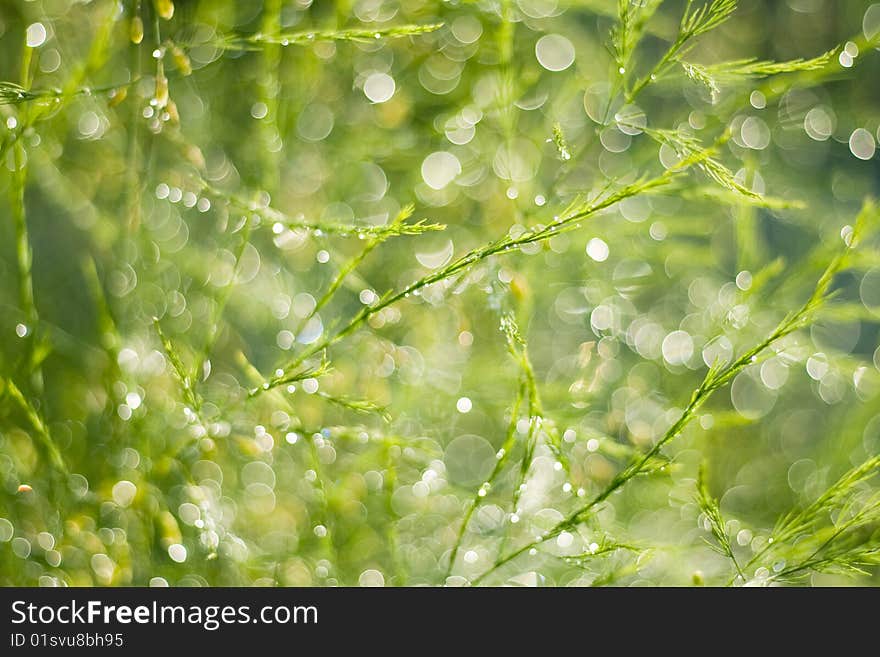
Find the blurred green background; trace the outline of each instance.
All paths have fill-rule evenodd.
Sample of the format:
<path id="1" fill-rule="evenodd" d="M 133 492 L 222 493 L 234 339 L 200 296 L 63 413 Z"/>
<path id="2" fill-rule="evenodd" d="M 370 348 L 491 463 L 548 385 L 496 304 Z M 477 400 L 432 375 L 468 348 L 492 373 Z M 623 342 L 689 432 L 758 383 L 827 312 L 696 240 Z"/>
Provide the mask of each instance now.
<path id="1" fill-rule="evenodd" d="M 0 4 L 0 79 L 32 93 L 0 104 L 0 377 L 0 585 L 462 585 L 491 568 L 497 557 L 562 521 L 581 497 L 598 493 L 629 460 L 661 437 L 679 414 L 716 356 L 728 359 L 759 342 L 808 296 L 824 267 L 842 248 L 863 200 L 880 188 L 880 59 L 867 42 L 880 32 L 880 5 L 854 0 L 742 1 L 730 20 L 694 42 L 688 62 L 811 59 L 838 47 L 820 69 L 767 78 L 722 80 L 715 94 L 676 68 L 647 86 L 624 112 L 608 95 L 622 77 L 609 46 L 619 7 L 610 0 L 139 1 L 14 0 Z M 667 467 L 631 482 L 577 529 L 494 570 L 482 583 L 658 585 L 729 582 L 731 565 L 704 543 L 710 535 L 693 495 L 701 463 L 742 562 L 761 550 L 779 516 L 813 501 L 846 470 L 880 452 L 880 255 L 870 234 L 813 325 L 788 337 L 714 396 L 667 450 Z M 576 196 L 658 175 L 677 159 L 634 125 L 691 131 L 708 147 L 729 127 L 717 155 L 742 185 L 775 201 L 757 204 L 694 171 L 661 192 L 634 196 L 584 221 L 581 228 L 485 261 L 386 307 L 328 350 L 328 372 L 249 396 L 274 371 L 339 329 L 387 290 L 399 290 L 481 244 L 553 219 Z M 511 424 L 519 445 L 530 432 L 527 412 L 511 417 L 521 372 L 498 327 L 503 312 L 514 312 L 526 340 L 545 419 L 567 458 L 563 469 L 541 433 L 516 507 L 511 504 L 522 454 L 517 451 L 472 515 L 452 571 L 446 568 L 466 510 L 490 472 Z M 636 76 L 647 74 L 675 37 L 686 3 L 669 0 L 649 20 L 632 63 Z M 446 230 L 391 237 L 360 258 L 367 240 L 333 226 L 382 227 L 412 202 L 415 220 L 445 224 Z M 797 584 L 878 583 L 876 570 L 852 578 L 809 572 Z M 311 311 L 352 257 L 359 260 L 326 305 Z M 384 34 L 391 27 L 443 25 L 413 36 Z M 760 563 L 745 576 L 761 580 L 774 565 Z M 868 481 L 858 495 L 876 501 L 877 483 Z M 861 538 L 880 542 L 877 524 Z"/>

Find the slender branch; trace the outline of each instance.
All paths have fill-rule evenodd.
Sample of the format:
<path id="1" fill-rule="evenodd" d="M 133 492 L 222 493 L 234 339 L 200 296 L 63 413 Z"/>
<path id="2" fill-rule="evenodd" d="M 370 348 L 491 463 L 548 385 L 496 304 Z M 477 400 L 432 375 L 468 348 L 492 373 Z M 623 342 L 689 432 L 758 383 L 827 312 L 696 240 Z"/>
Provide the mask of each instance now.
<path id="1" fill-rule="evenodd" d="M 282 374 L 269 379 L 248 393 L 252 398 L 283 383 L 286 371 L 297 367 L 310 357 L 333 346 L 363 325 L 369 318 L 392 304 L 416 294 L 422 289 L 432 284 L 452 278 L 472 268 L 477 264 L 493 256 L 510 253 L 527 244 L 543 242 L 557 235 L 581 227 L 578 222 L 614 205 L 625 199 L 666 185 L 685 169 L 696 163 L 695 158 L 683 161 L 677 168 L 668 170 L 654 178 L 641 180 L 582 204 L 575 205 L 569 212 L 555 218 L 548 225 L 538 225 L 514 237 L 509 234 L 485 245 L 470 251 L 446 266 L 410 284 L 397 292 L 388 292 L 374 304 L 361 310 L 350 322 L 336 333 L 312 346 L 282 368 Z"/>

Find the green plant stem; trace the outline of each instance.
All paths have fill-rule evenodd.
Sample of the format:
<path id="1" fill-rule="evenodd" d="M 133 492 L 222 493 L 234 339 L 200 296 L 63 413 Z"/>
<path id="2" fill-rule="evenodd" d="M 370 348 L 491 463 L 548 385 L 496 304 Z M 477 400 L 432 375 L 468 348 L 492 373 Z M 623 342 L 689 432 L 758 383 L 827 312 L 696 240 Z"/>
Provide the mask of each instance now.
<path id="1" fill-rule="evenodd" d="M 508 461 L 516 440 L 516 427 L 520 410 L 526 394 L 526 382 L 520 381 L 514 403 L 512 407 L 505 440 L 501 449 L 501 457 L 497 458 L 492 471 L 486 481 L 490 489 Z M 471 501 L 462 520 L 453 548 L 450 554 L 444 580 L 451 575 L 468 526 L 473 515 L 484 496 L 489 493 L 487 488 L 481 486 Z M 479 494 L 484 490 L 484 495 Z"/>
<path id="2" fill-rule="evenodd" d="M 23 106 L 18 117 L 20 124 L 19 132 L 12 146 L 13 168 L 10 185 L 12 218 L 14 231 L 16 262 L 18 278 L 18 301 L 26 321 L 26 370 L 37 390 L 42 387 L 42 376 L 36 353 L 37 335 L 39 316 L 35 301 L 33 285 L 33 253 L 28 231 L 25 195 L 28 171 L 28 156 L 21 138 L 31 119 L 28 107 Z M 33 60 L 33 48 L 25 44 L 23 47 L 20 77 L 23 87 L 29 87 L 31 82 L 31 68 Z"/>
<path id="3" fill-rule="evenodd" d="M 828 293 L 833 278 L 842 267 L 846 256 L 856 244 L 860 226 L 874 210 L 873 204 L 868 204 L 860 215 L 852 240 L 844 253 L 835 257 L 823 273 L 810 297 L 798 310 L 784 318 L 769 336 L 728 365 L 721 367 L 714 365 L 709 370 L 701 385 L 694 391 L 688 404 L 673 424 L 655 444 L 628 467 L 618 473 L 605 488 L 584 505 L 576 509 L 540 537 L 509 554 L 500 556 L 492 566 L 474 579 L 472 583 L 477 584 L 524 552 L 540 545 L 582 522 L 596 506 L 605 501 L 616 491 L 646 470 L 646 466 L 660 453 L 663 448 L 679 435 L 696 416 L 697 412 L 715 391 L 729 383 L 737 374 L 756 361 L 758 356 L 781 338 L 806 325 Z"/>
<path id="4" fill-rule="evenodd" d="M 142 186 L 140 166 L 140 113 L 142 109 L 137 102 L 132 101 L 129 111 L 129 117 L 128 138 L 126 199 L 128 212 L 128 233 L 133 233 L 139 228 L 141 221 L 141 196 Z M 134 73 L 135 81 L 139 79 L 142 69 L 142 53 L 141 44 L 132 43 L 129 47 L 132 66 Z M 140 9 L 138 2 L 133 10 L 139 13 Z"/>
<path id="5" fill-rule="evenodd" d="M 399 518 L 393 504 L 393 496 L 397 483 L 397 472 L 391 449 L 392 445 L 391 441 L 386 441 L 382 450 L 385 463 L 385 470 L 383 480 L 384 506 L 389 518 L 386 527 L 385 535 L 391 564 L 391 570 L 395 575 L 398 585 L 405 586 L 408 578 L 402 565 L 399 544 L 399 538 L 396 525 Z"/>
<path id="6" fill-rule="evenodd" d="M 61 451 L 54 441 L 45 423 L 36 409 L 27 399 L 18 387 L 10 380 L 0 379 L 0 398 L 5 394 L 11 398 L 27 418 L 38 436 L 39 443 L 47 455 L 48 461 L 57 471 L 63 474 L 67 474 L 68 470 Z"/>
<path id="7" fill-rule="evenodd" d="M 229 281 L 222 287 L 213 307 L 207 327 L 207 336 L 192 371 L 192 379 L 195 383 L 205 378 L 208 373 L 204 371 L 205 365 L 209 363 L 212 353 L 220 334 L 220 323 L 227 303 L 234 288 L 236 279 L 240 273 L 242 257 L 246 248 L 250 242 L 250 237 L 252 230 L 252 225 L 250 221 L 246 221 L 243 228 L 239 244 L 234 255 L 234 262 L 232 274 Z"/>
<path id="8" fill-rule="evenodd" d="M 263 144 L 259 151 L 261 159 L 260 165 L 261 185 L 270 195 L 275 193 L 279 186 L 280 176 L 280 167 L 279 154 L 281 149 L 279 127 L 279 108 L 278 97 L 280 85 L 279 76 L 282 57 L 282 46 L 276 42 L 266 42 L 261 52 L 261 66 L 257 84 L 257 98 L 266 108 L 266 115 L 257 122 L 259 137 Z M 281 33 L 281 22 L 282 0 L 267 0 L 264 6 L 261 28 L 262 34 L 275 35 Z"/>

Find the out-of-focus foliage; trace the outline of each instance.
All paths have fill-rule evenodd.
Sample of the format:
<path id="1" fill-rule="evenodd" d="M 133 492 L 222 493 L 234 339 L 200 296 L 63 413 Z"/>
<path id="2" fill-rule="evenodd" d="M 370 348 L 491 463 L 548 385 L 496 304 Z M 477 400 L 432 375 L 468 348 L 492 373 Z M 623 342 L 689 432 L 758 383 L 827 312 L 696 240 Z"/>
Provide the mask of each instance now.
<path id="1" fill-rule="evenodd" d="M 12 0 L 0 11 L 0 585 L 587 585 L 876 583 L 880 546 L 880 273 L 877 142 L 880 138 L 880 4 L 823 0 L 449 0 L 254 0 Z"/>

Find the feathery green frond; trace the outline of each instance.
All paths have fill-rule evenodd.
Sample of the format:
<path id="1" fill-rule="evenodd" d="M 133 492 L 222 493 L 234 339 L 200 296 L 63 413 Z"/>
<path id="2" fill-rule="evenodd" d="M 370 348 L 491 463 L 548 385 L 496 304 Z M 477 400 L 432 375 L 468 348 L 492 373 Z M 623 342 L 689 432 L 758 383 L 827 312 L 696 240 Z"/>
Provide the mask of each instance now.
<path id="1" fill-rule="evenodd" d="M 836 48 L 817 57 L 805 60 L 801 58 L 779 62 L 759 60 L 755 58 L 732 61 L 709 65 L 702 65 L 690 62 L 680 61 L 682 68 L 687 76 L 693 80 L 707 87 L 716 99 L 723 84 L 733 84 L 746 82 L 750 80 L 784 74 L 808 71 L 815 71 L 824 69 L 832 63 L 840 48 Z"/>
<path id="2" fill-rule="evenodd" d="M 717 500 L 712 497 L 708 489 L 705 479 L 705 469 L 701 465 L 697 481 L 697 491 L 696 500 L 705 518 L 716 544 L 714 548 L 729 559 L 738 573 L 743 576 L 742 571 L 736 556 L 724 521 Z"/>
<path id="3" fill-rule="evenodd" d="M 694 9 L 694 0 L 688 0 L 686 9 L 681 19 L 679 41 L 686 41 L 692 38 L 706 33 L 718 27 L 731 18 L 737 7 L 737 0 L 711 0 L 702 4 Z"/>
<path id="4" fill-rule="evenodd" d="M 289 32 L 282 32 L 275 34 L 258 33 L 247 35 L 231 34 L 219 36 L 215 42 L 218 47 L 227 50 L 239 50 L 250 51 L 259 50 L 267 44 L 286 46 L 296 45 L 301 46 L 323 41 L 333 41 L 366 43 L 382 39 L 393 39 L 423 35 L 436 31 L 442 27 L 442 23 L 419 25 L 402 25 L 376 29 L 357 28 L 338 30 L 320 30 Z"/>
<path id="5" fill-rule="evenodd" d="M 750 199 L 761 200 L 761 196 L 746 187 L 737 180 L 734 174 L 715 157 L 718 147 L 729 138 L 725 134 L 716 144 L 708 148 L 704 147 L 697 138 L 681 130 L 671 130 L 644 128 L 644 132 L 654 140 L 671 148 L 683 160 L 688 161 L 696 158 L 696 166 L 722 188 L 742 195 Z"/>

